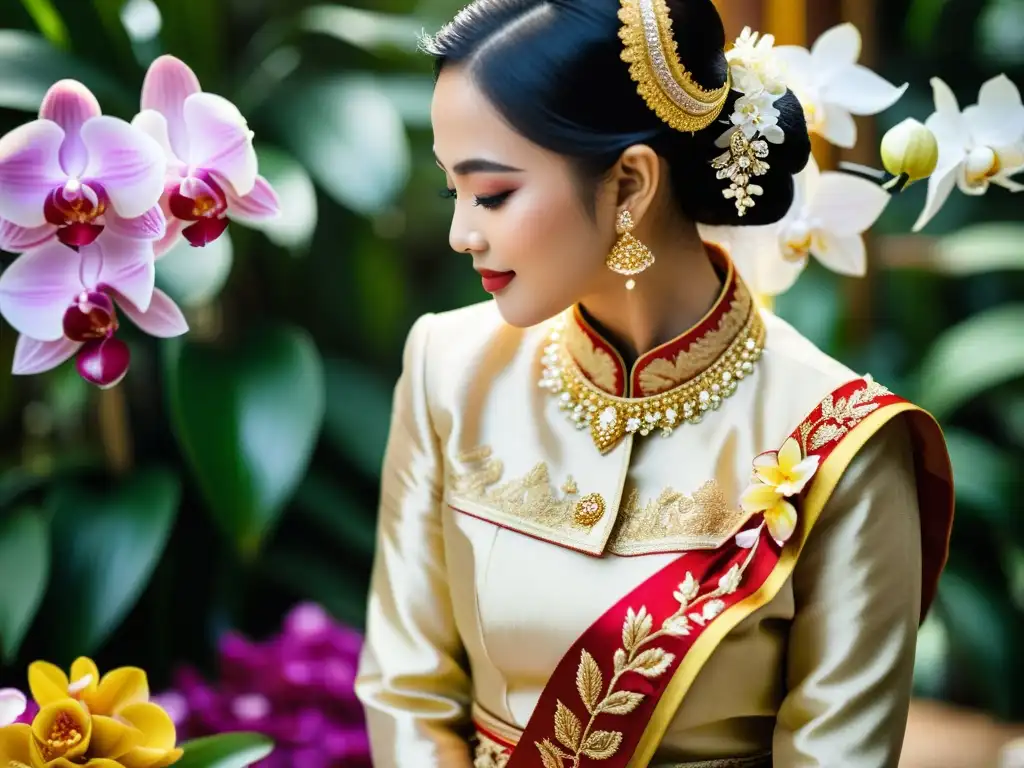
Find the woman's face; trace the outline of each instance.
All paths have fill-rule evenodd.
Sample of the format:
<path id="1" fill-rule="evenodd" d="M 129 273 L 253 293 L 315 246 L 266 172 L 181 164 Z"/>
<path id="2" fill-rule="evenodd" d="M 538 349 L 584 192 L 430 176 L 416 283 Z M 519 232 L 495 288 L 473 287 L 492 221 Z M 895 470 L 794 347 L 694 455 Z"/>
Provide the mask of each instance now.
<path id="1" fill-rule="evenodd" d="M 578 183 L 566 159 L 534 144 L 511 129 L 461 68 L 449 66 L 442 71 L 433 96 L 432 115 L 435 157 L 445 176 L 449 191 L 455 195 L 449 243 L 456 252 L 470 255 L 466 266 L 481 273 L 484 289 L 493 294 L 504 320 L 515 327 L 529 327 L 552 317 L 589 294 L 600 291 L 615 278 L 603 263 L 616 238 L 614 227 L 616 210 L 608 195 L 598 189 L 596 222 L 585 207 Z"/>

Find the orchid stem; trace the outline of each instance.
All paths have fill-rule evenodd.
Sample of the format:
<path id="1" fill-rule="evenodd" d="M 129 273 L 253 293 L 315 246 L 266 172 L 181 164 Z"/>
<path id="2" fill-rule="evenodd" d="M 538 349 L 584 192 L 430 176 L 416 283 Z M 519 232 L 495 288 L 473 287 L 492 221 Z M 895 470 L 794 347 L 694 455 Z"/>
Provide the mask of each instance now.
<path id="1" fill-rule="evenodd" d="M 100 391 L 98 398 L 98 423 L 101 442 L 108 468 L 114 475 L 123 475 L 129 472 L 133 464 L 131 435 L 129 424 L 127 400 L 122 386 L 118 385 L 110 389 Z"/>

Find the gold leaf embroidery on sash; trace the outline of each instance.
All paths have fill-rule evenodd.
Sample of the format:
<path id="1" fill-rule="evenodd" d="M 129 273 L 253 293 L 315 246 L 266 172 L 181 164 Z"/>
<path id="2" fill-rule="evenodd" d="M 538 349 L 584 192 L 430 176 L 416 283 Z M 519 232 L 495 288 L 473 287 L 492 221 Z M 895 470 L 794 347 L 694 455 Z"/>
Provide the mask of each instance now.
<path id="1" fill-rule="evenodd" d="M 893 394 L 885 387 L 868 377 L 866 386 L 853 392 L 848 398 L 840 398 L 837 402 L 831 393 L 821 402 L 821 412 L 818 419 L 805 421 L 799 428 L 801 446 L 805 455 L 845 436 L 848 432 L 879 407 L 876 399 Z"/>
<path id="2" fill-rule="evenodd" d="M 673 594 L 680 608 L 661 623 L 661 628 L 654 632 L 654 618 L 643 605 L 638 612 L 629 606 L 623 625 L 621 646 L 613 655 L 613 674 L 605 688 L 601 670 L 591 653 L 583 648 L 577 670 L 576 685 L 588 717 L 586 722 L 560 700 L 556 700 L 556 712 L 554 718 L 554 740 L 547 738 L 535 743 L 545 768 L 578 768 L 583 757 L 598 760 L 611 759 L 618 751 L 624 736 L 621 731 L 594 730 L 594 724 L 599 714 L 624 716 L 633 712 L 645 699 L 645 694 L 617 689 L 620 679 L 627 674 L 637 674 L 649 679 L 655 679 L 665 674 L 675 660 L 675 656 L 653 642 L 665 636 L 688 636 L 696 625 L 703 627 L 719 616 L 727 606 L 721 598 L 735 593 L 759 545 L 759 539 L 754 542 L 743 564 L 736 564 L 719 579 L 717 588 L 701 595 L 701 586 L 689 571 Z"/>
<path id="3" fill-rule="evenodd" d="M 711 479 L 690 495 L 668 487 L 658 497 L 642 506 L 639 493 L 635 488 L 629 493 L 626 504 L 621 510 L 618 524 L 609 541 L 608 550 L 617 554 L 636 554 L 640 551 L 657 550 L 661 544 L 675 544 L 689 548 L 713 548 L 719 546 L 732 536 L 749 516 L 743 510 L 731 505 L 717 481 Z"/>
<path id="4" fill-rule="evenodd" d="M 640 373 L 639 380 L 642 396 L 652 396 L 676 388 L 709 368 L 721 355 L 743 328 L 752 307 L 752 297 L 740 282 L 729 309 L 722 317 L 717 327 L 709 331 L 678 354 L 673 361 L 662 358 L 656 359 L 647 364 Z"/>
<path id="5" fill-rule="evenodd" d="M 571 331 L 566 334 L 566 348 L 582 372 L 597 386 L 606 392 L 612 394 L 616 393 L 617 386 L 616 363 L 610 354 L 596 345 L 591 338 L 574 323 L 570 325 Z"/>

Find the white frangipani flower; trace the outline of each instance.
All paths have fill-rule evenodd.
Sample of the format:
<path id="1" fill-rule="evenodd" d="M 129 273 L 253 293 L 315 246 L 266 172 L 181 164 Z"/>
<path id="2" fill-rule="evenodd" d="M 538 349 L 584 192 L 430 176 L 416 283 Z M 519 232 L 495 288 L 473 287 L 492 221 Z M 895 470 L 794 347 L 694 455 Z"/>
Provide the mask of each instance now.
<path id="1" fill-rule="evenodd" d="M 731 49 L 725 53 L 730 65 L 734 80 L 732 88 L 747 94 L 755 94 L 763 90 L 777 97 L 782 95 L 787 91 L 783 62 L 775 55 L 778 49 L 774 47 L 774 36 L 769 34 L 761 35 L 749 27 L 745 27 Z"/>
<path id="2" fill-rule="evenodd" d="M 931 80 L 936 110 L 925 123 L 938 140 L 939 157 L 937 166 L 929 181 L 926 205 L 912 231 L 918 232 L 935 216 L 948 199 L 955 184 L 965 194 L 978 196 L 984 194 L 993 182 L 1014 192 L 1024 191 L 1024 185 L 1009 178 L 1024 169 L 1024 107 L 1019 90 L 1004 73 L 985 82 L 980 89 L 978 103 L 961 111 L 957 99 L 947 84 L 937 77 Z"/>
<path id="3" fill-rule="evenodd" d="M 774 47 L 774 54 L 784 65 L 786 81 L 804 106 L 809 130 L 822 136 L 832 144 L 845 148 L 854 148 L 857 138 L 857 128 L 852 115 L 872 115 L 883 111 L 896 103 L 906 90 L 909 84 L 897 87 L 866 67 L 857 63 L 860 57 L 862 41 L 859 30 L 852 23 L 843 23 L 826 31 L 818 38 L 809 51 L 801 46 L 790 45 Z"/>

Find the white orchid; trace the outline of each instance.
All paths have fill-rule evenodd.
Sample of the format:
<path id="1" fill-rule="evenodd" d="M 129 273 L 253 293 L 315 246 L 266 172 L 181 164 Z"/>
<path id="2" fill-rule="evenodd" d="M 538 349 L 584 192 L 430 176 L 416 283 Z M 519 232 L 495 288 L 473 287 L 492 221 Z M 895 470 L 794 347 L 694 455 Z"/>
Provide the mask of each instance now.
<path id="1" fill-rule="evenodd" d="M 857 63 L 860 57 L 862 42 L 859 30 L 852 23 L 843 23 L 824 32 L 816 41 L 810 50 L 796 45 L 775 46 L 773 55 L 783 63 L 786 81 L 804 106 L 809 130 L 822 136 L 832 144 L 845 148 L 855 147 L 858 131 L 852 115 L 872 115 L 883 111 L 896 103 L 906 90 L 909 84 L 897 87 L 866 67 Z"/>
<path id="2" fill-rule="evenodd" d="M 779 110 L 773 105 L 777 98 L 765 91 L 753 95 L 747 95 L 737 99 L 731 120 L 735 127 L 742 131 L 745 137 L 749 140 L 753 140 L 759 133 L 768 141 L 777 144 L 783 143 L 785 136 L 784 131 L 778 126 Z M 719 146 L 723 146 L 720 141 L 728 143 L 733 131 L 729 130 L 719 141 Z"/>
<path id="3" fill-rule="evenodd" d="M 926 120 L 926 125 L 935 135 L 939 145 L 939 157 L 937 166 L 929 181 L 926 205 L 913 229 L 918 232 L 937 214 L 949 197 L 955 184 L 965 194 L 977 196 L 984 194 L 993 183 L 1015 192 L 1024 191 L 1024 185 L 1009 178 L 1024 169 L 1024 107 L 1019 90 L 1006 75 L 1001 74 L 985 82 L 980 89 L 978 103 L 961 111 L 957 99 L 947 84 L 939 78 L 931 79 L 936 111 Z"/>
<path id="4" fill-rule="evenodd" d="M 760 227 L 700 227 L 702 237 L 711 242 L 716 242 L 728 251 L 744 279 L 755 293 L 766 296 L 781 295 L 792 286 L 813 256 L 829 269 L 843 275 L 862 276 L 866 270 L 866 247 L 862 236 L 878 219 L 891 199 L 889 194 L 876 183 L 851 174 L 834 171 L 821 171 L 812 156 L 807 166 L 796 178 L 796 192 L 791 209 L 778 224 Z"/>

